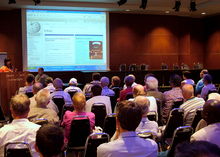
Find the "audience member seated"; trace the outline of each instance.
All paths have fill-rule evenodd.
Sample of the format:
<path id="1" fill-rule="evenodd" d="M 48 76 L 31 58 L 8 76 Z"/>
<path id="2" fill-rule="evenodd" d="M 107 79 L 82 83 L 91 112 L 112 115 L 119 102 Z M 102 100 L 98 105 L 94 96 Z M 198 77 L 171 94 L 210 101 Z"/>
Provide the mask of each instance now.
<path id="1" fill-rule="evenodd" d="M 122 87 L 120 85 L 121 81 L 119 77 L 118 76 L 114 76 L 111 78 L 111 82 L 110 89 L 112 89 L 115 93 L 115 97 L 118 98 L 119 98 L 120 92 L 122 89 Z"/>
<path id="2" fill-rule="evenodd" d="M 202 107 L 203 107 L 204 103 L 205 103 L 204 99 L 200 98 L 194 96 L 194 90 L 193 86 L 189 84 L 186 84 L 182 87 L 182 91 L 183 97 L 185 101 L 180 107 L 180 108 L 184 109 L 184 125 L 191 125 L 192 122 L 195 115 L 196 109 Z"/>
<path id="3" fill-rule="evenodd" d="M 69 93 L 63 91 L 63 82 L 60 78 L 56 78 L 53 82 L 53 84 L 56 90 L 50 95 L 51 99 L 55 96 L 63 96 L 65 103 L 65 105 L 69 106 L 72 105 L 72 101 L 70 96 Z"/>
<path id="4" fill-rule="evenodd" d="M 192 81 L 192 76 L 190 75 L 192 75 L 190 71 L 184 71 L 183 74 L 183 79 L 184 79 L 181 83 L 183 87 L 184 84 L 188 84 L 195 85 L 195 83 L 193 79 Z"/>
<path id="5" fill-rule="evenodd" d="M 143 157 L 156 157 L 157 155 L 157 146 L 156 142 L 150 139 L 145 139 L 138 137 L 135 131 L 141 120 L 142 116 L 142 110 L 138 105 L 133 102 L 129 101 L 125 101 L 124 105 L 120 105 L 118 109 L 120 109 L 118 111 L 116 123 L 117 131 L 119 135 L 117 139 L 108 143 L 101 144 L 97 149 L 97 157 L 138 157 L 136 156 Z"/>
<path id="6" fill-rule="evenodd" d="M 44 118 L 48 120 L 48 122 L 56 124 L 59 120 L 59 118 L 57 114 L 54 110 L 50 109 L 47 108 L 47 106 L 50 101 L 50 94 L 49 90 L 45 89 L 41 89 L 37 94 L 35 98 L 37 104 L 38 105 L 30 109 L 30 111 L 28 115 L 28 118 L 29 120 L 34 122 L 36 119 L 40 118 Z"/>
<path id="7" fill-rule="evenodd" d="M 18 92 L 19 94 L 32 93 L 33 91 L 34 76 L 33 74 L 28 74 L 26 78 L 25 86 L 24 87 L 20 87 Z"/>
<path id="8" fill-rule="evenodd" d="M 4 155 L 4 145 L 10 142 L 25 142 L 29 144 L 30 145 L 33 156 L 34 157 L 39 157 L 39 154 L 35 151 L 34 147 L 35 143 L 35 138 L 37 130 L 40 128 L 40 125 L 35 124 L 29 121 L 27 118 L 30 108 L 29 109 L 30 104 L 30 100 L 29 99 L 26 95 L 22 94 L 15 95 L 17 96 L 12 97 L 10 104 L 10 109 L 12 116 L 14 120 L 10 124 L 3 126 L 0 130 L 0 156 L 3 157 Z"/>
<path id="9" fill-rule="evenodd" d="M 51 92 L 49 93 L 53 93 L 55 90 L 55 88 L 53 84 L 53 78 L 51 77 L 47 77 L 45 81 L 46 85 L 45 89 L 47 89 Z"/>
<path id="10" fill-rule="evenodd" d="M 148 97 L 142 96 L 137 96 L 134 100 L 134 101 L 137 105 L 141 107 L 142 111 L 142 118 L 140 123 L 136 129 L 136 132 L 150 131 L 153 132 L 154 135 L 157 136 L 158 130 L 158 124 L 154 121 L 150 121 L 147 117 L 148 111 L 149 113 L 150 101 L 146 98 Z"/>
<path id="11" fill-rule="evenodd" d="M 133 79 L 134 80 L 131 86 L 132 87 L 133 87 L 138 84 L 135 82 L 136 78 L 133 74 L 129 74 L 128 76 L 131 76 Z M 125 85 L 124 83 L 123 89 L 126 89 L 127 87 L 126 83 Z"/>
<path id="12" fill-rule="evenodd" d="M 205 127 L 194 133 L 191 137 L 191 141 L 207 141 L 217 145 L 220 147 L 220 135 L 219 137 L 220 131 L 220 101 L 212 99 L 213 100 L 208 100 L 205 104 L 203 108 L 203 114 L 202 112 L 203 119 L 207 122 L 208 126 Z"/>
<path id="13" fill-rule="evenodd" d="M 205 74 L 208 74 L 208 70 L 207 69 L 203 69 L 200 73 L 200 77 L 201 79 L 197 82 L 195 90 L 196 94 L 196 95 L 200 95 L 203 87 L 204 87 L 203 78 Z"/>
<path id="14" fill-rule="evenodd" d="M 102 91 L 101 95 L 104 96 L 114 96 L 115 94 L 116 93 L 112 90 L 108 88 L 109 82 L 109 78 L 107 77 L 102 77 L 100 81 L 101 83 Z"/>
<path id="15" fill-rule="evenodd" d="M 182 91 L 180 87 L 181 85 L 181 77 L 179 75 L 175 74 L 173 75 L 171 75 L 170 80 L 171 81 L 169 81 L 172 88 L 171 90 L 164 92 L 164 95 L 165 103 L 163 107 L 163 111 L 162 118 L 164 124 L 166 124 L 167 120 L 168 120 L 169 114 L 172 108 L 173 102 L 175 101 L 179 101 L 183 99 Z"/>
<path id="16" fill-rule="evenodd" d="M 212 76 L 210 74 L 206 74 L 203 78 L 204 87 L 202 89 L 201 93 L 201 97 L 205 100 L 207 100 L 208 94 L 213 91 L 216 91 L 216 88 L 214 84 L 212 84 Z"/>
<path id="17" fill-rule="evenodd" d="M 120 91 L 119 100 L 120 101 L 126 100 L 127 93 L 128 94 L 133 94 L 132 90 L 132 86 L 134 82 L 134 78 L 131 76 L 129 75 L 124 78 L 124 82 L 126 86 L 126 89 L 124 89 Z"/>
<path id="18" fill-rule="evenodd" d="M 69 111 L 66 111 L 64 117 L 63 116 L 63 121 L 61 125 L 65 128 L 65 133 L 64 131 L 65 139 L 65 143 L 69 143 L 68 142 L 70 131 L 71 123 L 74 116 L 80 116 L 84 115 L 89 117 L 90 123 L 91 131 L 94 129 L 95 125 L 95 117 L 94 113 L 90 112 L 85 112 L 86 100 L 85 95 L 83 93 L 79 93 L 79 92 L 75 94 L 72 99 L 73 99 L 73 104 L 74 110 L 73 112 Z"/>
<path id="19" fill-rule="evenodd" d="M 35 148 L 38 153 L 39 151 L 40 156 L 43 157 L 59 157 L 64 147 L 64 137 L 63 130 L 59 127 L 55 125 L 49 124 L 45 124 L 47 125 L 43 125 L 37 132 L 36 137 L 36 143 Z"/>
<path id="20" fill-rule="evenodd" d="M 46 86 L 45 81 L 48 76 L 49 75 L 44 74 L 44 68 L 40 67 L 42 68 L 38 68 L 38 73 L 35 77 L 35 82 L 39 82 L 45 87 Z"/>
<path id="21" fill-rule="evenodd" d="M 43 89 L 43 85 L 41 83 L 37 82 L 38 83 L 34 83 L 33 88 L 33 92 L 34 96 L 30 98 L 30 109 L 33 108 L 35 108 L 37 105 L 37 103 L 35 99 L 36 98 L 36 94 L 42 89 Z M 48 109 L 52 109 L 53 110 L 57 113 L 59 112 L 57 107 L 51 99 L 49 103 L 47 106 Z"/>
<path id="22" fill-rule="evenodd" d="M 92 105 L 95 103 L 104 103 L 106 107 L 106 112 L 107 114 L 111 114 L 112 113 L 111 102 L 109 97 L 107 96 L 101 96 L 102 89 L 101 86 L 97 85 L 93 85 L 95 86 L 92 86 L 91 91 L 92 91 L 92 95 L 93 97 L 86 101 L 85 111 L 87 112 L 91 112 Z"/>
<path id="23" fill-rule="evenodd" d="M 158 91 L 158 81 L 155 77 L 151 76 L 150 76 L 146 78 L 145 79 L 145 91 L 147 96 L 152 96 L 157 99 L 159 99 L 162 103 L 164 100 L 163 93 Z"/>
<path id="24" fill-rule="evenodd" d="M 69 87 L 65 88 L 64 92 L 68 92 L 67 93 L 71 91 L 79 92 L 83 92 L 82 91 L 79 87 L 76 86 L 78 85 L 77 80 L 76 78 L 71 78 L 69 82 Z"/>
<path id="25" fill-rule="evenodd" d="M 186 142 L 178 144 L 175 150 L 175 157 L 220 157 L 220 148 L 216 145 L 206 141 L 195 141 L 190 143 Z"/>
<path id="26" fill-rule="evenodd" d="M 89 84 L 88 82 L 84 87 L 83 92 L 85 94 L 86 98 L 91 98 L 92 96 L 91 87 L 94 85 L 101 85 L 100 78 L 100 76 L 101 78 L 100 73 L 93 73 L 92 76 L 92 80 Z"/>

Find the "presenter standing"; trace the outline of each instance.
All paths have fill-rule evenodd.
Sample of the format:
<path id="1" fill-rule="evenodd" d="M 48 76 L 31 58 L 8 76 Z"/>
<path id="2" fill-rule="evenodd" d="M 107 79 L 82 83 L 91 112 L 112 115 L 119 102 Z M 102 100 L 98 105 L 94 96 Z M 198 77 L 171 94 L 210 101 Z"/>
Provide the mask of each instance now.
<path id="1" fill-rule="evenodd" d="M 15 72 L 18 70 L 12 66 L 11 59 L 7 58 L 5 58 L 4 61 L 4 67 L 3 65 L 0 69 L 0 72 Z"/>
<path id="2" fill-rule="evenodd" d="M 45 86 L 46 86 L 45 81 L 48 76 L 49 75 L 44 74 L 44 68 L 40 67 L 42 68 L 38 68 L 38 73 L 35 77 L 35 82 L 39 82 L 43 84 Z"/>

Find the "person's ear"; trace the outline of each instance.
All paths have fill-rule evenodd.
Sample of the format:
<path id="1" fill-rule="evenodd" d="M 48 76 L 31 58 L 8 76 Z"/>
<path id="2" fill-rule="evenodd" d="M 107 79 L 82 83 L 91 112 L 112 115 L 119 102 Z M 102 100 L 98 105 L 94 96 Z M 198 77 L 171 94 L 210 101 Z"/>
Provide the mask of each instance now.
<path id="1" fill-rule="evenodd" d="M 38 146 L 37 146 L 35 142 L 34 149 L 35 147 L 36 152 L 40 153 Z"/>

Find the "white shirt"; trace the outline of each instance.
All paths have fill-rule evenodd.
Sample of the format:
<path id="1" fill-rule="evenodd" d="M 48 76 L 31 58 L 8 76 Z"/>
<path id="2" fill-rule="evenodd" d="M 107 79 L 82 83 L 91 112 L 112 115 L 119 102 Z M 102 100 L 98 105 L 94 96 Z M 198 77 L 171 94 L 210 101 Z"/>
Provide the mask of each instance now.
<path id="1" fill-rule="evenodd" d="M 69 94 L 63 91 L 53 91 L 55 92 L 51 93 L 50 97 L 52 101 L 52 98 L 55 96 L 63 96 L 65 103 L 65 105 L 69 106 L 73 104 L 72 101 L 72 100 Z"/>
<path id="2" fill-rule="evenodd" d="M 102 88 L 102 92 L 101 95 L 104 96 L 114 96 L 115 94 L 115 92 L 107 87 L 108 86 L 106 86 Z"/>
<path id="3" fill-rule="evenodd" d="M 150 131 L 155 135 L 157 135 L 158 131 L 158 126 L 157 122 L 153 121 L 150 121 L 147 117 L 143 117 L 139 125 L 136 129 L 136 132 Z"/>
<path id="4" fill-rule="evenodd" d="M 138 84 L 135 82 L 134 81 L 131 87 L 132 87 L 132 88 Z M 123 89 L 126 89 L 127 88 L 126 84 L 124 84 Z"/>
<path id="5" fill-rule="evenodd" d="M 68 92 L 67 93 L 70 91 L 74 91 L 82 93 L 82 91 L 79 87 L 73 86 L 68 86 L 70 87 L 65 88 L 64 92 Z"/>
<path id="6" fill-rule="evenodd" d="M 127 132 L 121 133 L 121 134 L 117 140 L 102 144 L 97 148 L 97 157 L 157 157 L 157 153 L 158 147 L 156 142 L 150 139 L 145 139 L 141 138 L 136 135 L 136 132 L 130 131 L 131 132 Z"/>
<path id="7" fill-rule="evenodd" d="M 21 87 L 19 89 L 18 94 L 23 94 L 31 92 L 33 92 L 33 85 L 29 86 L 27 86 Z"/>
<path id="8" fill-rule="evenodd" d="M 104 103 L 106 106 L 106 112 L 107 114 L 111 114 L 112 113 L 111 102 L 109 97 L 107 96 L 95 96 L 86 101 L 85 111 L 87 112 L 91 112 L 92 105 L 95 103 Z"/>
<path id="9" fill-rule="evenodd" d="M 4 145 L 8 143 L 9 142 L 25 142 L 29 144 L 30 145 L 33 156 L 34 157 L 39 157 L 39 155 L 35 150 L 34 146 L 35 146 L 36 133 L 37 131 L 40 127 L 41 126 L 28 121 L 28 119 L 15 119 L 10 124 L 3 126 L 0 130 L 0 157 L 3 157 L 4 155 Z"/>
<path id="10" fill-rule="evenodd" d="M 51 92 L 49 93 L 53 93 L 55 90 L 55 86 L 54 88 L 53 83 L 50 83 L 44 88 L 47 89 Z"/>
<path id="11" fill-rule="evenodd" d="M 211 124 L 205 127 L 194 133 L 191 137 L 191 141 L 205 141 L 218 145 L 220 148 L 220 123 L 213 123 L 215 124 Z"/>

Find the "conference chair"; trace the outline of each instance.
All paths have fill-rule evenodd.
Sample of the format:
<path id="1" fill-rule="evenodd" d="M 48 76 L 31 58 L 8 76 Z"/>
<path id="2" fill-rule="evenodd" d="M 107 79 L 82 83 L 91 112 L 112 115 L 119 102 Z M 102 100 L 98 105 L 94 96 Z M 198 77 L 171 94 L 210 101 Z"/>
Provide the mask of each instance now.
<path id="1" fill-rule="evenodd" d="M 105 118 L 103 130 L 103 132 L 107 133 L 111 138 L 114 134 L 116 130 L 116 113 L 111 113 L 113 114 L 108 114 Z"/>
<path id="2" fill-rule="evenodd" d="M 156 99 L 157 107 L 158 121 L 157 121 L 159 126 L 162 126 L 163 125 L 162 118 L 162 105 L 163 105 L 161 100 L 157 98 Z"/>
<path id="3" fill-rule="evenodd" d="M 179 106 L 182 105 L 184 100 L 181 98 L 176 98 L 178 99 L 174 100 L 172 107 L 172 109 L 177 108 L 181 107 Z"/>
<path id="4" fill-rule="evenodd" d="M 10 142 L 12 143 L 7 143 L 4 147 L 4 157 L 32 157 L 31 151 L 30 147 L 28 143 L 20 142 Z M 19 147 L 19 148 L 16 147 L 20 146 Z"/>
<path id="5" fill-rule="evenodd" d="M 151 121 L 156 121 L 157 123 L 158 119 L 157 116 L 158 118 L 156 111 L 149 111 L 147 114 L 148 119 Z"/>
<path id="6" fill-rule="evenodd" d="M 45 118 L 38 118 L 33 121 L 31 122 L 35 122 L 33 123 L 40 125 L 48 124 L 49 123 L 47 119 Z"/>
<path id="7" fill-rule="evenodd" d="M 106 105 L 103 103 L 95 103 L 92 105 L 91 112 L 93 112 L 95 115 L 95 126 L 101 126 L 99 127 L 103 128 L 104 121 L 107 114 L 106 109 Z"/>
<path id="8" fill-rule="evenodd" d="M 142 138 L 146 139 L 149 138 L 155 140 L 156 137 L 155 136 L 153 132 L 149 131 L 144 131 L 142 132 L 137 132 L 137 135 Z"/>
<path id="9" fill-rule="evenodd" d="M 52 101 L 56 104 L 59 111 L 58 115 L 61 120 L 61 118 L 62 111 L 64 104 L 65 106 L 65 101 L 63 96 L 61 95 L 56 95 L 52 97 Z"/>
<path id="10" fill-rule="evenodd" d="M 27 98 L 30 98 L 34 96 L 33 92 L 28 92 L 24 93 L 29 97 Z"/>
<path id="11" fill-rule="evenodd" d="M 4 125 L 9 123 L 10 122 L 10 118 L 6 117 L 5 116 L 2 110 L 2 108 L 0 105 L 0 128 L 4 126 Z"/>
<path id="12" fill-rule="evenodd" d="M 66 111 L 71 111 L 71 113 L 74 109 L 75 108 L 71 105 L 72 106 L 64 105 L 62 111 L 61 115 L 60 124 L 61 124 L 63 120 L 63 116 L 64 116 Z"/>
<path id="13" fill-rule="evenodd" d="M 119 69 L 119 71 L 126 71 L 126 64 L 120 64 Z"/>
<path id="14" fill-rule="evenodd" d="M 203 107 L 200 107 L 196 109 L 194 118 L 193 119 L 191 126 L 194 130 L 195 132 L 197 125 L 202 118 L 202 115 Z"/>
<path id="15" fill-rule="evenodd" d="M 89 135 L 86 141 L 85 148 L 85 150 L 84 157 L 97 157 L 97 147 L 101 144 L 109 142 L 110 137 L 109 136 L 107 133 L 93 133 Z"/>
<path id="16" fill-rule="evenodd" d="M 77 90 L 73 90 L 75 89 L 68 91 L 69 94 L 72 99 L 73 95 L 77 92 Z"/>

